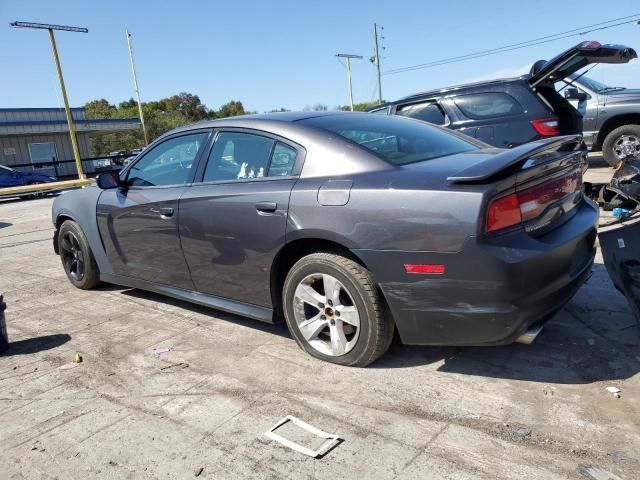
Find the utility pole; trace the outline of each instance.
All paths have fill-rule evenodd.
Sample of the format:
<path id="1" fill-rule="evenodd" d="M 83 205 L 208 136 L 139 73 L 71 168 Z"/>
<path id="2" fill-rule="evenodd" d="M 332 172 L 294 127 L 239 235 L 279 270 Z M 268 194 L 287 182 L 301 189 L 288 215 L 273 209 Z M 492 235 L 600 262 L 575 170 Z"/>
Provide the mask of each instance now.
<path id="1" fill-rule="evenodd" d="M 149 145 L 148 144 L 148 137 L 146 128 L 144 120 L 144 116 L 141 102 L 140 98 L 136 72 L 135 67 L 132 48 L 131 41 L 131 35 L 127 29 L 126 35 L 130 60 L 136 98 L 138 105 L 139 115 L 143 132 L 145 146 Z"/>
<path id="2" fill-rule="evenodd" d="M 335 56 L 341 58 L 346 58 L 347 66 L 347 72 L 349 88 L 350 102 L 350 109 L 353 113 L 354 109 L 352 89 L 351 66 L 350 59 L 354 58 L 355 59 L 362 59 L 363 57 L 359 55 L 352 54 L 340 53 Z"/>
<path id="3" fill-rule="evenodd" d="M 53 31 L 58 30 L 84 33 L 88 33 L 88 29 L 79 27 L 75 27 L 35 23 L 29 22 L 20 22 L 16 21 L 9 24 L 13 27 L 41 29 L 48 30 L 54 58 L 60 83 L 71 140 L 75 160 L 79 179 L 83 181 L 86 177 L 83 170 L 72 114 L 70 109 L 66 90 L 54 35 Z"/>
<path id="4" fill-rule="evenodd" d="M 374 23 L 375 52 L 375 63 L 377 71 L 378 87 L 378 97 L 379 105 L 383 103 L 382 97 L 381 80 L 381 76 L 380 57 L 379 53 L 378 32 L 378 27 L 376 23 Z"/>

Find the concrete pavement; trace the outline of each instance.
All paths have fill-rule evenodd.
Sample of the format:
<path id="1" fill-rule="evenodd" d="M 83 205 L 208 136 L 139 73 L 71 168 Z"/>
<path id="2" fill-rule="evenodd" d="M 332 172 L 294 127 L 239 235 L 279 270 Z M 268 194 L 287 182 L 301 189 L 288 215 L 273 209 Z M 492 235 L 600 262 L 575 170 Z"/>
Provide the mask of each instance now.
<path id="1" fill-rule="evenodd" d="M 552 319 L 534 344 L 486 348 L 405 347 L 395 343 L 382 359 L 367 369 L 344 368 L 317 361 L 299 350 L 284 326 L 271 326 L 143 292 L 106 285 L 94 291 L 78 291 L 68 282 L 51 244 L 50 199 L 0 202 L 0 293 L 5 293 L 11 349 L 0 357 L 0 477 L 10 479 L 96 478 L 195 478 L 223 478 L 530 479 L 588 479 L 600 469 L 625 480 L 640 479 L 640 333 L 623 297 L 613 289 L 599 257 L 593 276 L 567 307 Z M 320 460 L 309 458 L 269 441 L 262 433 L 289 413 L 323 430 L 340 434 L 344 441 Z M 59 370 L 78 351 L 85 359 L 77 368 Z M 605 391 L 608 385 L 622 389 L 621 399 Z M 154 348 L 171 347 L 169 353 L 154 355 Z"/>

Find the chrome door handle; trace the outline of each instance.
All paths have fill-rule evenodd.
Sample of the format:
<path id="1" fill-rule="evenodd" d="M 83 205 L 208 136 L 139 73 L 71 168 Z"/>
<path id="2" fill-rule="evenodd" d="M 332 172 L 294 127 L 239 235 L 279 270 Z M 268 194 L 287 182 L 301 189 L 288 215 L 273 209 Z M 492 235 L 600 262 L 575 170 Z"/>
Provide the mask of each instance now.
<path id="1" fill-rule="evenodd" d="M 152 208 L 149 210 L 153 213 L 159 214 L 160 216 L 164 218 L 168 218 L 172 216 L 175 210 L 171 207 L 163 207 L 161 208 Z"/>
<path id="2" fill-rule="evenodd" d="M 263 201 L 264 202 L 259 202 L 255 204 L 255 206 L 258 211 L 265 212 L 269 213 L 274 212 L 277 210 L 277 203 L 275 202 Z"/>

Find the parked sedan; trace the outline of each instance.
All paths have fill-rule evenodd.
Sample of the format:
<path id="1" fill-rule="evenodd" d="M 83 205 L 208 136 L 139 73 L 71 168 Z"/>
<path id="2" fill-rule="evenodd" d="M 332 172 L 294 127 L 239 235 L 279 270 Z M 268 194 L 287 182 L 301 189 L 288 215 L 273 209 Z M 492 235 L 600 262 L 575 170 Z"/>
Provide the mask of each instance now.
<path id="1" fill-rule="evenodd" d="M 33 172 L 20 172 L 5 166 L 0 165 L 0 188 L 14 187 L 42 183 L 56 182 L 57 178 L 46 175 Z"/>
<path id="2" fill-rule="evenodd" d="M 363 113 L 307 112 L 260 115 L 216 120 L 174 130 L 154 142 L 121 172 L 100 174 L 97 185 L 60 196 L 53 204 L 54 246 L 70 282 L 79 288 L 90 289 L 102 281 L 159 293 L 268 322 L 284 317 L 293 337 L 304 350 L 318 358 L 343 365 L 366 366 L 387 350 L 395 331 L 406 345 L 497 345 L 534 337 L 540 325 L 570 299 L 588 276 L 593 260 L 598 208 L 582 194 L 582 172 L 585 160 L 580 135 L 545 139 L 508 150 L 497 149 L 460 134 L 416 120 Z"/>

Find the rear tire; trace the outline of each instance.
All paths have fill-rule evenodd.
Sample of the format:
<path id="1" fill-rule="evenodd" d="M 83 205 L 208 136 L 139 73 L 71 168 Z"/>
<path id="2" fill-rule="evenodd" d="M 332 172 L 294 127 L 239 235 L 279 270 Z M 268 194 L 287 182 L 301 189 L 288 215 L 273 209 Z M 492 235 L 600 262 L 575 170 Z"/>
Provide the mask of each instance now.
<path id="1" fill-rule="evenodd" d="M 610 166 L 615 167 L 626 156 L 630 154 L 640 155 L 640 125 L 630 124 L 616 128 L 607 135 L 602 145 L 602 149 L 603 157 Z"/>
<path id="2" fill-rule="evenodd" d="M 362 367 L 369 365 L 385 353 L 393 339 L 394 325 L 380 298 L 371 273 L 361 265 L 339 253 L 321 252 L 307 255 L 293 265 L 286 278 L 283 290 L 283 311 L 289 330 L 300 347 L 311 355 L 319 359 L 340 365 Z"/>
<path id="3" fill-rule="evenodd" d="M 99 269 L 92 253 L 85 235 L 79 225 L 75 222 L 71 220 L 67 220 L 61 225 L 58 235 L 58 249 L 64 270 L 70 282 L 79 289 L 89 290 L 100 284 L 100 280 Z"/>

